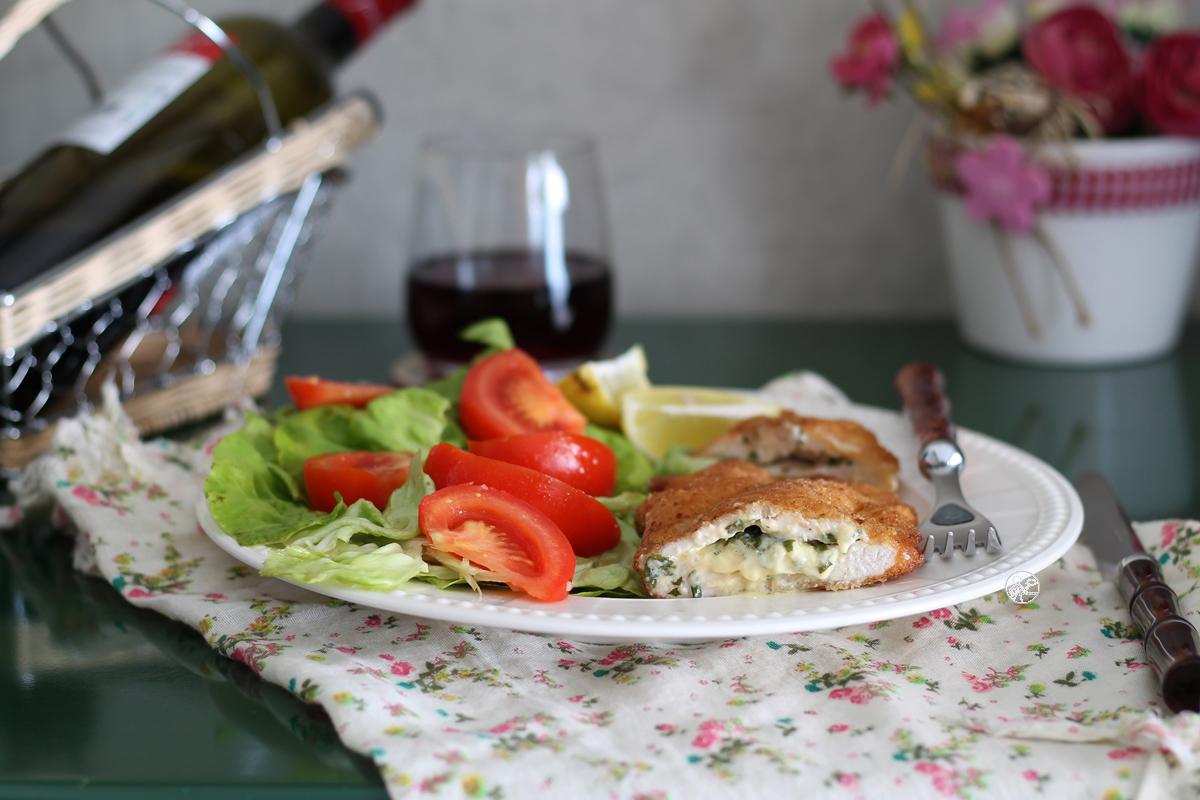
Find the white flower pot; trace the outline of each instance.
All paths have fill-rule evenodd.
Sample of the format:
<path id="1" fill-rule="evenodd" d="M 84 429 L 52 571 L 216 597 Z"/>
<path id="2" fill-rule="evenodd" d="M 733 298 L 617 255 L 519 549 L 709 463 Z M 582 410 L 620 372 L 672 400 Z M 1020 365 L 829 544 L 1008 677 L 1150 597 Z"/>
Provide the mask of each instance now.
<path id="1" fill-rule="evenodd" d="M 1069 279 L 1035 235 L 1010 235 L 1013 277 L 1007 271 L 993 227 L 968 218 L 959 195 L 945 190 L 940 195 L 941 216 L 960 332 L 968 345 L 1001 357 L 1050 365 L 1098 366 L 1147 360 L 1168 352 L 1177 343 L 1186 316 L 1200 238 L 1200 139 L 1149 138 L 1111 141 L 1083 141 L 1040 149 L 1038 161 L 1051 166 L 1055 192 L 1037 218 L 1077 284 L 1080 296 L 1074 301 L 1068 289 Z M 1017 298 L 1023 286 L 1027 299 L 1024 312 Z"/>

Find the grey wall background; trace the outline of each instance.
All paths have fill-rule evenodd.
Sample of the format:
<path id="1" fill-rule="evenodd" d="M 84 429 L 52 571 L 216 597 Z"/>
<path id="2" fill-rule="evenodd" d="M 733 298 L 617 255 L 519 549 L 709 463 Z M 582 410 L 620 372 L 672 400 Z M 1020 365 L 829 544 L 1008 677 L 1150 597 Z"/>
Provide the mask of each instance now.
<path id="1" fill-rule="evenodd" d="M 399 318 L 417 142 L 431 132 L 465 125 L 553 126 L 590 132 L 599 140 L 621 314 L 630 316 L 945 317 L 952 312 L 933 199 L 919 163 L 894 187 L 887 180 L 894 154 L 916 112 L 905 98 L 870 111 L 859 98 L 843 97 L 828 76 L 827 63 L 867 4 L 859 0 L 424 0 L 414 13 L 394 24 L 339 75 L 341 89 L 368 88 L 380 98 L 387 116 L 384 133 L 353 159 L 354 182 L 342 196 L 297 293 L 295 315 Z M 34 31 L 0 65 L 0 164 L 18 163 L 86 105 L 82 88 L 42 32 Z M 181 32 L 183 24 L 144 0 L 76 0 L 56 16 L 110 83 Z M 193 0 L 210 15 L 244 12 L 290 19 L 310 0 Z"/>

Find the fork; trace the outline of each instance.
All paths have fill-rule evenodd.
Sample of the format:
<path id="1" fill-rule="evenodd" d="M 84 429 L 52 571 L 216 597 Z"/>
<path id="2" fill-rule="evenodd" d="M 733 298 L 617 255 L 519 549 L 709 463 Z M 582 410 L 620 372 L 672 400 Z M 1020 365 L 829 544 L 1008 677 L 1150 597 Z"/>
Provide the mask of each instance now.
<path id="1" fill-rule="evenodd" d="M 936 366 L 918 362 L 908 364 L 900 370 L 895 379 L 896 388 L 901 397 L 905 413 L 920 443 L 919 464 L 922 474 L 935 485 L 935 499 L 932 512 L 919 524 L 923 552 L 928 553 L 930 546 L 938 554 L 949 558 L 957 547 L 967 556 L 974 555 L 980 539 L 986 536 L 986 551 L 997 554 L 1002 549 L 1000 537 L 994 525 L 964 499 L 959 480 L 965 461 L 962 451 L 957 445 L 955 427 L 950 415 L 950 403 L 944 392 L 944 376 Z"/>

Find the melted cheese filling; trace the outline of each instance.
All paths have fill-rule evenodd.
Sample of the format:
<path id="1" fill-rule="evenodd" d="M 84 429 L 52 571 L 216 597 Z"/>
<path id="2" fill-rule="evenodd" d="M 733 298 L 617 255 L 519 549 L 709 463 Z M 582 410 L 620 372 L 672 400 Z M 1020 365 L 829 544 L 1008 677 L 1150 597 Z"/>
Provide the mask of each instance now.
<path id="1" fill-rule="evenodd" d="M 769 591 L 772 577 L 801 575 L 817 579 L 827 578 L 840 558 L 857 541 L 866 537 L 862 529 L 848 524 L 836 524 L 821 532 L 805 531 L 804 538 L 773 532 L 765 532 L 756 525 L 743 526 L 739 523 L 729 527 L 730 535 L 698 548 L 680 553 L 673 558 L 657 556 L 647 560 L 648 583 L 669 596 L 686 597 L 716 596 Z"/>

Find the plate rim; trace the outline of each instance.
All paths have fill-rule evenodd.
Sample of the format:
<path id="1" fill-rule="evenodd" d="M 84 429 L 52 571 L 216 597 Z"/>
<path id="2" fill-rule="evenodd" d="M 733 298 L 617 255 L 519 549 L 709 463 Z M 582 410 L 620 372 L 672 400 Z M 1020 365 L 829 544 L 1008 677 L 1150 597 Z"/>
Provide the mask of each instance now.
<path id="1" fill-rule="evenodd" d="M 993 437 L 968 429 L 958 428 L 959 444 L 969 454 L 972 449 L 1012 463 L 1022 475 L 1034 473 L 1043 480 L 1050 499 L 1064 502 L 1056 528 L 1038 533 L 1049 522 L 1038 521 L 1030 535 L 1015 552 L 1007 549 L 974 570 L 921 586 L 838 604 L 839 593 L 829 593 L 831 602 L 817 607 L 713 614 L 713 605 L 753 607 L 760 598 L 747 596 L 683 599 L 610 598 L 573 595 L 557 603 L 537 603 L 503 590 L 438 589 L 426 584 L 384 593 L 358 589 L 308 584 L 280 577 L 285 583 L 316 594 L 362 606 L 431 619 L 597 642 L 669 641 L 679 643 L 714 641 L 757 635 L 818 631 L 918 614 L 972 600 L 1003 589 L 1008 576 L 1017 571 L 1038 572 L 1054 563 L 1074 545 L 1083 528 L 1083 508 L 1075 489 L 1063 475 L 1040 458 Z M 218 525 L 209 510 L 206 496 L 202 491 L 196 504 L 200 527 L 209 540 L 235 559 L 260 571 L 264 560 L 258 549 L 241 545 Z M 681 604 L 707 604 L 710 613 L 695 613 L 702 609 L 683 607 L 678 613 L 647 615 L 636 610 L 646 602 L 665 612 Z M 867 415 L 886 415 L 893 422 L 902 415 L 893 410 L 851 403 L 844 410 Z M 563 603 L 583 608 L 574 612 L 563 609 Z M 902 578 L 872 588 L 896 585 Z M 772 605 L 789 596 L 775 595 Z M 979 559 L 956 554 L 954 559 Z M 1031 546 L 1038 549 L 1022 557 Z"/>

